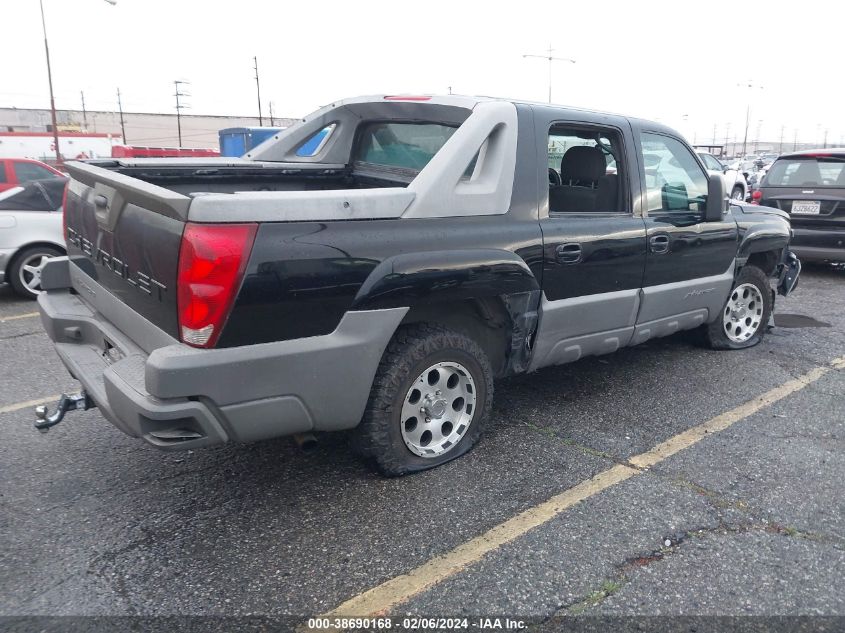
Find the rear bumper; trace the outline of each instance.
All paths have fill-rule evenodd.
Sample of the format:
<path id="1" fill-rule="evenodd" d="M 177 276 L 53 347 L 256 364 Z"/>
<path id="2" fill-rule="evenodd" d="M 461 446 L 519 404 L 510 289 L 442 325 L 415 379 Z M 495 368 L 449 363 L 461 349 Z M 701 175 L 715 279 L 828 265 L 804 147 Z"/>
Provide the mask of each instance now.
<path id="1" fill-rule="evenodd" d="M 313 430 L 336 430 L 355 427 L 361 419 L 382 352 L 405 313 L 405 308 L 347 313 L 335 331 L 328 335 L 258 345 L 212 350 L 199 350 L 174 341 L 147 353 L 134 341 L 149 338 L 145 333 L 124 331 L 98 313 L 72 289 L 52 287 L 40 295 L 38 300 L 43 324 L 65 366 L 95 402 L 105 418 L 130 436 L 141 438 L 162 449 L 187 449 L 230 441 L 252 441 Z M 56 268 L 69 266 L 63 257 L 47 265 Z M 99 293 L 108 292 L 91 281 L 85 282 Z M 60 280 L 64 272 L 53 276 Z"/>
<path id="2" fill-rule="evenodd" d="M 804 228 L 793 225 L 794 235 L 789 247 L 804 261 L 822 261 L 827 260 L 845 262 L 845 230 L 841 229 L 811 228 Z"/>

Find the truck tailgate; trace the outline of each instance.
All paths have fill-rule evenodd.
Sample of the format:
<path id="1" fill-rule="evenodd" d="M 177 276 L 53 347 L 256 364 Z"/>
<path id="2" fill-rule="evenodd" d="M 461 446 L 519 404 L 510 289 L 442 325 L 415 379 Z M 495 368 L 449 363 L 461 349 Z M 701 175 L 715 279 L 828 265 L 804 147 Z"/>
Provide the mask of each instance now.
<path id="1" fill-rule="evenodd" d="M 176 289 L 180 243 L 190 202 L 189 197 L 149 183 L 85 163 L 70 162 L 66 166 L 71 177 L 64 209 L 68 255 L 71 262 L 84 275 L 73 275 L 75 288 L 85 301 L 97 308 L 100 301 L 93 287 L 84 283 L 86 275 L 133 310 L 172 336 L 178 338 L 177 294 Z"/>

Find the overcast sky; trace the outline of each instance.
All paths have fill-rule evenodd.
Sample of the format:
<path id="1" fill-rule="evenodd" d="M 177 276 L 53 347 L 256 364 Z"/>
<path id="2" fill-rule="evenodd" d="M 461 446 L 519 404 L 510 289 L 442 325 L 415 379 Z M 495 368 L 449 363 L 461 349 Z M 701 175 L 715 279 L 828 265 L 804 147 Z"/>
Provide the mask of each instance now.
<path id="1" fill-rule="evenodd" d="M 553 100 L 557 103 L 606 110 L 658 120 L 678 128 L 693 142 L 711 142 L 715 124 L 717 140 L 723 143 L 728 122 L 730 139 L 742 140 L 747 102 L 751 101 L 750 139 L 779 140 L 783 125 L 785 141 L 821 142 L 826 128 L 829 144 L 842 144 L 845 137 L 845 81 L 843 75 L 845 3 L 832 0 L 668 2 L 648 0 L 465 2 L 459 1 L 393 2 L 291 2 L 264 0 L 118 0 L 115 7 L 102 0 L 44 0 L 58 108 L 80 108 L 80 91 L 84 91 L 88 109 L 116 110 L 115 88 L 120 87 L 126 111 L 173 112 L 173 79 L 189 80 L 191 113 L 257 115 L 252 56 L 258 55 L 264 116 L 271 100 L 276 116 L 298 117 L 340 97 L 377 93 L 442 93 L 483 94 L 546 101 L 548 96 L 548 61 L 522 57 L 525 53 L 541 54 L 552 44 L 556 56 L 574 58 L 576 63 L 553 63 Z M 0 84 L 0 106 L 49 107 L 49 101 L 38 0 L 1 0 L 3 19 L 0 55 L 5 61 Z M 758 88 L 737 87 L 751 80 Z"/>

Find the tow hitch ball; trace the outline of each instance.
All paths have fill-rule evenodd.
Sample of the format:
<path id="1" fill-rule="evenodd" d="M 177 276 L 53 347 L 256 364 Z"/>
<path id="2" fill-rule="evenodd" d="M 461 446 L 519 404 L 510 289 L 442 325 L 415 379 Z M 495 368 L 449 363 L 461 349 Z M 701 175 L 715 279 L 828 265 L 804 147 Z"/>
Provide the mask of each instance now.
<path id="1" fill-rule="evenodd" d="M 94 402 L 85 391 L 75 394 L 62 394 L 57 404 L 55 412 L 48 416 L 48 409 L 46 405 L 40 405 L 35 408 L 36 420 L 34 424 L 35 428 L 41 433 L 45 433 L 52 427 L 61 422 L 67 412 L 77 410 L 87 410 L 96 407 Z"/>

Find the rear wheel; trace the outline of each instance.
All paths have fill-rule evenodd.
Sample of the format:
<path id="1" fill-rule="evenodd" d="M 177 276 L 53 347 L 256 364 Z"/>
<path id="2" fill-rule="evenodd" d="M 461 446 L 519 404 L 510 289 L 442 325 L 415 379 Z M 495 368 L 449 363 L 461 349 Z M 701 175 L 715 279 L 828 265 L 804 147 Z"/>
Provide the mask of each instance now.
<path id="1" fill-rule="evenodd" d="M 9 281 L 17 294 L 26 298 L 35 299 L 41 291 L 41 271 L 44 264 L 50 259 L 62 255 L 61 251 L 55 248 L 47 246 L 35 246 L 23 250 L 16 257 L 10 268 Z"/>
<path id="2" fill-rule="evenodd" d="M 465 335 L 437 325 L 418 324 L 401 328 L 388 347 L 379 366 L 363 420 L 355 432 L 352 445 L 358 453 L 371 460 L 380 472 L 390 477 L 432 468 L 465 454 L 480 438 L 489 411 L 493 393 L 492 371 L 485 353 L 475 341 Z"/>
<path id="3" fill-rule="evenodd" d="M 742 349 L 754 346 L 762 340 L 773 308 L 772 292 L 768 278 L 761 269 L 750 265 L 744 267 L 738 275 L 731 293 L 727 299 L 718 318 L 705 327 L 705 339 L 712 349 Z"/>
<path id="4" fill-rule="evenodd" d="M 745 193 L 744 189 L 740 186 L 735 186 L 732 190 L 731 195 L 731 199 L 739 201 L 744 201 L 745 197 Z"/>

